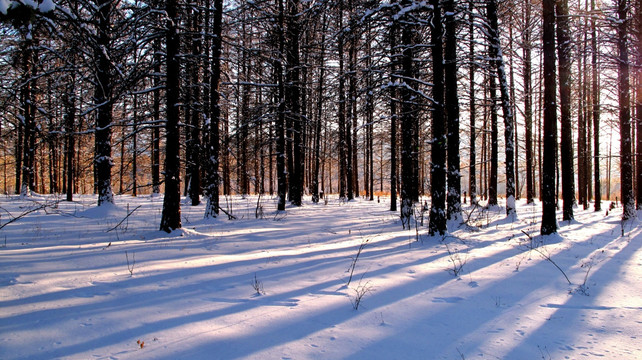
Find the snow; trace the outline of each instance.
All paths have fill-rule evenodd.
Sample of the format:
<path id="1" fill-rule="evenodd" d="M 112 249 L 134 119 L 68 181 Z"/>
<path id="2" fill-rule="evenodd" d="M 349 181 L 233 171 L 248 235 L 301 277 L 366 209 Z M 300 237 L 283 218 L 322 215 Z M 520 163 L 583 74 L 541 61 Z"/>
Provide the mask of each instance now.
<path id="1" fill-rule="evenodd" d="M 14 0 L 0 0 L 0 13 L 6 15 L 8 10 L 12 7 L 22 4 L 22 5 L 29 6 L 40 11 L 40 12 L 45 13 L 49 12 L 54 10 L 56 6 L 52 0 L 44 0 L 40 1 L 32 0 L 22 0 L 18 1 Z"/>
<path id="2" fill-rule="evenodd" d="M 276 213 L 276 198 L 261 200 L 265 219 L 255 219 L 256 197 L 221 197 L 239 220 L 203 219 L 204 206 L 182 206 L 183 229 L 168 234 L 159 230 L 162 196 L 116 196 L 114 205 L 95 207 L 95 196 L 78 196 L 71 204 L 52 196 L 34 195 L 30 197 L 4 196 L 0 201 L 0 358 L 5 359 L 390 359 L 571 359 L 582 358 L 633 359 L 642 357 L 642 288 L 638 285 L 642 272 L 642 233 L 637 219 L 622 226 L 619 209 L 610 213 L 576 210 L 576 222 L 562 223 L 558 235 L 538 237 L 541 205 L 527 205 L 521 200 L 516 201 L 519 220 L 507 221 L 502 206 L 486 210 L 462 204 L 465 224 L 442 237 L 427 237 L 427 226 L 403 230 L 397 213 L 388 212 L 388 198 L 378 203 L 359 199 L 344 203 L 332 196 L 327 205 L 305 202 L 303 208 L 288 207 L 286 212 Z M 350 286 L 346 285 L 352 263 L 355 271 Z M 11 219 L 42 206 L 5 226 Z M 361 293 L 358 310 L 353 304 Z"/>

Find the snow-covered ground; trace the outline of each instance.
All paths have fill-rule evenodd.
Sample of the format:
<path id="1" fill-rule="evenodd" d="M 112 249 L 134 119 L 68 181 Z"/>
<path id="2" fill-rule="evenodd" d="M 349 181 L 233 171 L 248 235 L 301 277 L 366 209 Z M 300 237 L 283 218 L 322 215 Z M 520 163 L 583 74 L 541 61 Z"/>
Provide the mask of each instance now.
<path id="1" fill-rule="evenodd" d="M 257 197 L 222 199 L 238 219 L 203 220 L 204 206 L 182 208 L 183 229 L 169 234 L 159 231 L 162 197 L 116 197 L 116 206 L 97 209 L 94 196 L 80 196 L 75 203 L 59 202 L 53 197 L 37 196 L 25 199 L 6 195 L 0 199 L 0 225 L 32 209 L 40 208 L 0 229 L 0 359 L 547 359 L 642 359 L 642 226 L 637 222 L 621 226 L 621 209 L 597 212 L 575 208 L 576 222 L 560 224 L 559 236 L 538 237 L 541 206 L 518 201 L 518 220 L 508 223 L 501 208 L 486 210 L 464 207 L 467 223 L 444 237 L 428 237 L 425 225 L 403 230 L 397 214 L 388 211 L 389 200 L 340 202 L 333 196 L 327 204 L 306 203 L 300 208 L 288 208 L 286 214 L 275 213 L 275 199 L 261 198 L 263 217 L 256 220 Z"/>

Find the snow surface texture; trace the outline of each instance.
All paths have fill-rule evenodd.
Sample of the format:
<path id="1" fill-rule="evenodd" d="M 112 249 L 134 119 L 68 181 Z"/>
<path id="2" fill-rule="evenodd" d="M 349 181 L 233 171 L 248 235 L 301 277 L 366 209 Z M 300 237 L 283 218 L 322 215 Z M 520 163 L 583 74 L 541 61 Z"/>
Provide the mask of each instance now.
<path id="1" fill-rule="evenodd" d="M 642 228 L 637 222 L 621 225 L 619 208 L 607 214 L 576 209 L 576 222 L 562 223 L 558 236 L 538 237 L 541 206 L 517 202 L 518 221 L 506 222 L 503 208 L 482 209 L 463 206 L 465 224 L 444 237 L 428 237 L 424 226 L 402 231 L 398 214 L 387 211 L 388 199 L 379 203 L 359 200 L 343 203 L 332 197 L 327 205 L 310 203 L 276 214 L 276 199 L 262 200 L 264 219 L 255 219 L 257 197 L 221 199 L 239 220 L 203 220 L 204 206 L 182 208 L 184 229 L 168 234 L 158 231 L 163 197 L 116 197 L 116 204 L 96 208 L 94 197 L 79 197 L 73 204 L 42 196 L 23 198 L 8 196 L 0 198 L 0 224 L 42 206 L 0 229 L 0 359 L 534 359 L 642 359 Z"/>

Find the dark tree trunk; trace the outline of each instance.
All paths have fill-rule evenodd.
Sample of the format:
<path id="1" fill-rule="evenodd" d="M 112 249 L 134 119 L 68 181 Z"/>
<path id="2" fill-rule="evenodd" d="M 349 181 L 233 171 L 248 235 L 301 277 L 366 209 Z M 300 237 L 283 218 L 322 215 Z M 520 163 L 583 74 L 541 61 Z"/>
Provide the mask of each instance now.
<path id="1" fill-rule="evenodd" d="M 490 23 L 491 48 L 491 58 L 496 69 L 499 85 L 501 105 L 504 117 L 505 162 L 506 170 L 506 212 L 507 216 L 511 217 L 516 215 L 516 207 L 515 203 L 516 195 L 515 164 L 514 121 L 509 89 L 504 64 L 503 56 L 500 42 L 497 15 L 496 0 L 489 0 L 487 3 L 487 10 Z"/>
<path id="2" fill-rule="evenodd" d="M 220 138 L 219 131 L 219 127 L 221 115 L 221 106 L 220 102 L 221 98 L 220 89 L 221 67 L 222 39 L 221 40 L 222 28 L 222 0 L 214 0 L 212 35 L 212 51 L 210 81 L 210 115 L 208 149 L 207 175 L 205 187 L 205 193 L 207 200 L 204 217 L 207 218 L 214 218 L 218 216 L 219 212 L 219 185 L 220 181 L 219 168 Z"/>
<path id="3" fill-rule="evenodd" d="M 396 76 L 397 46 L 396 42 L 397 32 L 397 26 L 393 21 L 392 23 L 389 32 L 390 55 L 391 77 L 392 86 L 390 86 L 390 202 L 390 211 L 397 211 L 397 194 L 396 190 L 397 186 L 397 134 L 397 102 L 396 98 L 397 94 L 395 82 L 397 81 Z"/>
<path id="4" fill-rule="evenodd" d="M 200 69 L 201 61 L 199 58 L 202 53 L 202 39 L 201 34 L 202 30 L 200 11 L 192 8 L 192 26 L 193 37 L 191 40 L 193 62 L 190 69 L 191 91 L 191 101 L 189 105 L 191 107 L 189 123 L 190 141 L 187 145 L 188 149 L 189 157 L 187 164 L 187 171 L 189 178 L 188 193 L 192 206 L 196 206 L 200 204 L 201 185 L 200 176 L 201 171 L 200 162 L 201 147 L 200 136 L 200 117 L 202 116 L 201 95 L 201 82 Z"/>
<path id="5" fill-rule="evenodd" d="M 66 163 L 65 167 L 66 171 L 65 183 L 66 197 L 66 201 L 73 201 L 74 177 L 74 163 L 75 141 L 74 127 L 76 118 L 76 91 L 74 86 L 75 82 L 75 77 L 71 76 L 70 80 L 67 84 L 66 91 L 64 95 L 63 101 L 65 109 L 64 117 L 65 137 L 65 159 Z"/>
<path id="6" fill-rule="evenodd" d="M 442 235 L 447 231 L 445 206 L 446 194 L 446 163 L 445 165 L 446 153 L 445 147 L 446 139 L 444 125 L 444 79 L 442 39 L 443 33 L 441 21 L 441 9 L 439 0 L 431 0 L 430 3 L 433 7 L 433 16 L 431 32 L 432 57 L 433 73 L 433 97 L 434 101 L 432 115 L 431 172 L 431 204 L 429 226 L 429 231 L 431 235 L 439 234 Z"/>
<path id="7" fill-rule="evenodd" d="M 137 196 L 137 186 L 138 158 L 138 122 L 139 122 L 138 115 L 138 95 L 134 93 L 133 105 L 133 109 L 132 140 L 133 155 L 132 156 L 132 196 Z"/>
<path id="8" fill-rule="evenodd" d="M 563 221 L 570 221 L 574 219 L 573 208 L 575 195 L 574 178 L 572 129 L 571 118 L 571 55 L 570 42 L 568 4 L 567 0 L 557 0 L 556 4 L 557 36 L 558 46 L 559 68 L 560 116 L 561 131 L 560 152 L 562 179 L 563 213 Z"/>
<path id="9" fill-rule="evenodd" d="M 22 164 L 23 154 L 23 147 L 24 127 L 23 122 L 19 121 L 17 125 L 17 133 L 15 143 L 15 150 L 14 154 L 15 158 L 15 189 L 14 194 L 20 194 L 21 188 L 21 178 L 22 170 L 23 162 Z M 23 104 L 24 102 L 22 99 L 21 101 Z"/>
<path id="10" fill-rule="evenodd" d="M 531 79 L 532 69 L 531 50 L 532 46 L 531 41 L 531 2 L 528 0 L 524 3 L 525 12 L 524 21 L 525 26 L 523 35 L 524 37 L 524 45 L 523 49 L 524 65 L 523 73 L 524 81 L 524 110 L 525 132 L 525 150 L 526 172 L 526 196 L 527 204 L 532 204 L 534 201 L 534 192 L 533 149 L 533 129 L 532 90 L 532 83 Z"/>
<path id="11" fill-rule="evenodd" d="M 469 5 L 469 22 L 468 26 L 469 36 L 469 59 L 470 63 L 469 72 L 469 99 L 470 103 L 469 107 L 470 125 L 470 145 L 469 168 L 469 195 L 471 204 L 477 204 L 477 191 L 476 160 L 476 115 L 475 82 L 475 74 L 477 69 L 475 51 L 474 32 L 475 28 L 473 11 L 474 7 L 474 2 L 470 0 Z"/>
<path id="12" fill-rule="evenodd" d="M 165 170 L 165 192 L 160 229 L 168 233 L 181 227 L 180 196 L 180 185 L 179 130 L 178 126 L 179 114 L 179 83 L 180 69 L 178 57 L 179 53 L 179 39 L 177 31 L 178 21 L 176 0 L 167 0 L 166 5 L 167 22 L 166 37 L 166 54 L 167 60 L 166 79 L 166 147 Z"/>
<path id="13" fill-rule="evenodd" d="M 628 30 L 627 24 L 628 24 L 627 14 L 628 6 L 627 0 L 618 0 L 617 5 L 618 18 L 617 29 L 618 65 L 618 100 L 619 104 L 620 142 L 620 168 L 621 190 L 621 200 L 623 209 L 622 220 L 628 220 L 636 216 L 635 209 L 635 200 L 633 194 L 633 162 L 631 150 L 632 143 L 631 134 L 631 126 L 629 76 L 629 62 L 627 46 Z"/>
<path id="14" fill-rule="evenodd" d="M 489 95 L 491 103 L 490 114 L 490 169 L 488 189 L 488 205 L 493 206 L 498 205 L 498 201 L 497 197 L 498 193 L 498 110 L 496 88 L 497 88 L 496 77 L 497 71 L 489 77 Z"/>
<path id="15" fill-rule="evenodd" d="M 304 170 L 304 162 L 303 121 L 301 113 L 301 99 L 299 39 L 301 31 L 298 18 L 299 6 L 299 0 L 287 0 L 287 9 L 288 15 L 287 20 L 286 81 L 285 95 L 286 107 L 286 113 L 292 125 L 292 159 L 293 163 L 289 171 L 289 184 L 290 192 L 289 196 L 292 204 L 296 206 L 302 206 Z"/>
<path id="16" fill-rule="evenodd" d="M 322 123 L 323 114 L 324 94 L 325 59 L 325 30 L 328 28 L 325 26 L 327 18 L 325 12 L 322 23 L 322 25 L 319 54 L 319 74 L 317 90 L 317 108 L 315 128 L 313 170 L 311 186 L 312 201 L 318 203 L 320 199 L 319 186 L 320 156 Z"/>
<path id="17" fill-rule="evenodd" d="M 444 68 L 445 74 L 445 109 L 448 116 L 447 148 L 448 154 L 448 166 L 447 181 L 448 185 L 447 200 L 447 219 L 462 220 L 461 213 L 461 192 L 460 167 L 459 110 L 459 100 L 457 90 L 458 85 L 457 52 L 457 37 L 456 35 L 457 25 L 455 17 L 455 5 L 454 0 L 447 0 L 444 6 L 446 26 L 445 53 L 445 64 Z"/>
<path id="18" fill-rule="evenodd" d="M 591 43 L 592 53 L 591 57 L 592 69 L 592 85 L 591 83 L 593 97 L 592 112 L 593 124 L 594 152 L 594 196 L 595 200 L 594 207 L 594 211 L 601 211 L 601 195 L 600 172 L 600 150 L 600 143 L 599 139 L 600 133 L 600 96 L 598 80 L 598 72 L 597 55 L 598 49 L 597 45 L 596 20 L 593 15 L 591 18 Z M 595 10 L 595 1 L 591 0 L 591 13 L 594 14 Z"/>
<path id="19" fill-rule="evenodd" d="M 111 182 L 111 168 L 113 164 L 111 156 L 111 135 L 112 111 L 113 104 L 112 95 L 113 88 L 111 72 L 111 62 L 108 56 L 111 45 L 111 23 L 112 1 L 106 0 L 98 4 L 98 32 L 97 45 L 95 52 L 97 59 L 95 96 L 94 101 L 97 106 L 97 112 L 95 136 L 95 152 L 94 163 L 99 206 L 108 203 L 114 203 Z"/>
<path id="20" fill-rule="evenodd" d="M 34 188 L 34 169 L 35 143 L 35 110 L 33 93 L 34 49 L 34 43 L 33 39 L 27 37 L 26 29 L 21 43 L 22 49 L 21 79 L 20 94 L 20 108 L 22 119 L 20 119 L 23 131 L 23 138 L 19 140 L 22 151 L 17 151 L 17 156 L 21 156 L 20 167 L 16 167 L 17 173 L 21 172 L 21 176 L 17 175 L 17 180 L 21 180 L 20 187 L 20 193 L 23 197 L 29 195 Z M 17 187 L 20 182 L 16 182 Z"/>
<path id="21" fill-rule="evenodd" d="M 637 74 L 637 80 L 635 112 L 637 131 L 637 146 L 638 150 L 636 155 L 637 157 L 637 177 L 636 181 L 638 189 L 637 196 L 637 209 L 642 211 L 642 0 L 637 0 L 637 24 L 637 54 L 636 58 Z"/>
<path id="22" fill-rule="evenodd" d="M 349 199 L 353 199 L 355 197 L 359 197 L 358 164 L 357 132 L 358 126 L 357 101 L 357 71 L 356 67 L 357 57 L 357 34 L 353 32 L 350 36 L 349 61 L 349 103 L 350 109 L 349 124 L 352 128 L 350 134 L 350 138 L 349 154 L 350 158 L 349 163 L 349 172 L 348 195 Z"/>
<path id="23" fill-rule="evenodd" d="M 285 105 L 285 86 L 283 76 L 283 72 L 282 57 L 285 51 L 285 36 L 283 31 L 285 23 L 285 16 L 283 4 L 283 0 L 276 0 L 278 7 L 278 17 L 276 27 L 276 33 L 278 41 L 278 50 L 274 62 L 276 77 L 276 81 L 278 88 L 278 100 L 277 119 L 275 128 L 277 140 L 276 147 L 276 165 L 277 177 L 278 211 L 285 211 L 287 184 L 285 163 L 286 165 L 285 152 L 286 143 L 285 134 L 286 112 Z"/>
<path id="24" fill-rule="evenodd" d="M 413 105 L 413 92 L 410 80 L 414 78 L 413 63 L 413 28 L 410 24 L 410 18 L 406 18 L 402 23 L 401 43 L 402 53 L 401 57 L 402 67 L 402 80 L 405 84 L 400 87 L 401 103 L 401 213 L 402 224 L 410 226 L 410 219 L 413 214 L 413 197 L 414 193 L 413 184 L 415 174 L 413 156 L 413 141 L 415 109 Z M 401 5 L 408 6 L 410 2 L 406 1 Z M 440 99 L 436 101 L 441 103 Z"/>
<path id="25" fill-rule="evenodd" d="M 555 183 L 557 139 L 556 82 L 555 67 L 555 0 L 543 0 L 543 46 L 544 108 L 542 173 L 542 203 L 543 201 L 541 232 L 542 235 L 548 235 L 557 232 Z"/>
<path id="26" fill-rule="evenodd" d="M 347 190 L 348 163 L 347 156 L 347 143 L 350 139 L 346 137 L 346 110 L 345 87 L 344 60 L 344 45 L 343 22 L 343 1 L 341 0 L 339 2 L 338 26 L 340 30 L 337 41 L 338 41 L 338 51 L 339 63 L 338 74 L 339 78 L 338 93 L 339 104 L 338 105 L 338 134 L 339 162 L 339 195 L 340 199 L 345 199 Z"/>

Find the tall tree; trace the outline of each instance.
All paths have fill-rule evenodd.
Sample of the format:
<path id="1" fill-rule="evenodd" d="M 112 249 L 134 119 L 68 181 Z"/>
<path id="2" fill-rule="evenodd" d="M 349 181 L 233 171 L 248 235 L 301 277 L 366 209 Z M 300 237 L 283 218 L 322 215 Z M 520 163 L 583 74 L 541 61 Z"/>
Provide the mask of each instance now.
<path id="1" fill-rule="evenodd" d="M 401 192 L 401 218 L 403 223 L 408 225 L 413 212 L 413 176 L 414 172 L 413 165 L 413 125 L 416 115 L 413 103 L 414 92 L 410 83 L 410 79 L 414 78 L 413 59 L 413 51 L 414 47 L 413 40 L 413 29 L 410 17 L 407 13 L 405 18 L 402 20 L 401 31 L 401 80 L 403 84 L 400 89 L 401 101 Z M 411 2 L 406 0 L 401 3 L 403 7 L 408 7 Z"/>
<path id="2" fill-rule="evenodd" d="M 524 97 L 524 111 L 525 133 L 526 188 L 526 199 L 528 204 L 534 203 L 534 199 L 533 142 L 533 121 L 532 98 L 532 83 L 531 79 L 532 73 L 532 63 L 531 22 L 531 0 L 524 1 L 524 21 L 523 44 L 523 54 L 524 62 L 523 75 Z"/>
<path id="3" fill-rule="evenodd" d="M 633 162 L 631 150 L 632 143 L 631 132 L 630 97 L 629 70 L 629 61 L 627 44 L 628 34 L 628 0 L 617 0 L 617 16 L 618 14 L 617 29 L 618 67 L 618 97 L 619 109 L 620 141 L 620 169 L 621 191 L 621 198 L 623 210 L 622 219 L 627 220 L 635 217 L 635 200 L 633 194 Z"/>
<path id="4" fill-rule="evenodd" d="M 637 168 L 637 178 L 636 180 L 638 188 L 637 195 L 637 209 L 642 211 L 642 0 L 637 0 L 637 14 L 635 18 L 637 21 L 635 25 L 637 25 L 637 52 L 636 56 L 637 78 L 637 87 L 635 92 L 636 96 L 635 112 L 637 129 L 637 148 L 638 148 L 636 156 Z"/>
<path id="5" fill-rule="evenodd" d="M 286 42 L 287 46 L 286 55 L 286 84 L 285 91 L 286 113 L 293 125 L 292 134 L 293 132 L 293 167 L 289 169 L 289 183 L 290 192 L 289 196 L 292 204 L 296 206 L 301 206 L 302 202 L 304 173 L 304 155 L 305 145 L 303 141 L 303 119 L 301 113 L 301 99 L 299 38 L 301 33 L 299 21 L 299 0 L 287 0 L 287 38 Z"/>
<path id="6" fill-rule="evenodd" d="M 189 103 L 186 104 L 189 111 L 185 111 L 186 121 L 190 127 L 185 131 L 190 135 L 186 137 L 186 172 L 187 192 L 192 206 L 196 206 L 200 204 L 201 185 L 201 140 L 201 119 L 203 112 L 201 94 L 201 86 L 202 40 L 202 11 L 195 6 L 189 9 L 188 17 L 190 22 L 190 37 L 189 42 L 191 46 L 191 62 L 188 71 L 189 80 L 191 84 L 187 90 L 189 97 Z"/>
<path id="7" fill-rule="evenodd" d="M 209 156 L 207 164 L 207 173 L 205 189 L 207 200 L 205 211 L 205 218 L 213 218 L 217 216 L 219 212 L 219 185 L 220 181 L 219 166 L 220 138 L 219 130 L 221 114 L 221 95 L 220 90 L 221 68 L 222 40 L 222 0 L 214 0 L 213 7 L 213 16 L 211 50 L 212 50 L 210 80 L 210 119 L 208 132 L 209 138 L 207 143 L 209 147 L 208 152 Z"/>
<path id="8" fill-rule="evenodd" d="M 392 85 L 389 87 L 390 95 L 390 173 L 390 196 L 391 200 L 390 207 L 390 211 L 397 211 L 397 126 L 397 92 L 395 83 L 396 81 L 396 72 L 397 52 L 397 30 L 398 26 L 395 21 L 391 21 L 389 32 L 390 60 L 390 67 L 391 81 Z"/>
<path id="9" fill-rule="evenodd" d="M 285 35 L 284 33 L 285 19 L 283 0 L 276 0 L 277 4 L 277 20 L 275 24 L 275 32 L 277 44 L 277 50 L 274 59 L 274 66 L 275 78 L 278 89 L 277 110 L 277 117 L 275 126 L 276 136 L 276 165 L 277 179 L 278 211 L 284 211 L 285 207 L 287 186 L 286 172 L 285 133 L 286 116 L 285 109 L 285 88 L 283 76 L 283 67 L 282 58 L 285 51 Z"/>
<path id="10" fill-rule="evenodd" d="M 167 18 L 166 23 L 166 119 L 165 127 L 166 131 L 165 166 L 165 193 L 160 228 L 168 233 L 181 227 L 180 196 L 180 163 L 179 152 L 180 140 L 178 124 L 179 118 L 179 78 L 180 74 L 179 55 L 179 38 L 177 29 L 179 24 L 177 0 L 167 0 L 165 9 Z"/>
<path id="11" fill-rule="evenodd" d="M 325 60 L 326 38 L 325 36 L 327 28 L 327 15 L 324 11 L 323 18 L 321 25 L 322 26 L 319 52 L 319 66 L 318 64 L 319 72 L 317 90 L 317 109 L 315 127 L 313 171 L 310 191 L 312 194 L 312 201 L 316 203 L 320 200 L 319 186 L 319 182 L 320 160 L 322 124 L 324 101 L 325 96 L 324 91 L 325 81 L 324 83 L 325 71 Z"/>
<path id="12" fill-rule="evenodd" d="M 489 34 L 491 43 L 491 59 L 495 68 L 499 82 L 501 104 L 504 117 L 505 161 L 506 171 L 506 212 L 507 216 L 514 216 L 516 213 L 516 207 L 515 203 L 516 195 L 515 170 L 514 162 L 515 160 L 514 126 L 513 113 L 510 97 L 510 92 L 507 80 L 500 40 L 497 13 L 497 6 L 495 0 L 488 0 L 487 5 L 487 14 L 490 24 Z"/>
<path id="13" fill-rule="evenodd" d="M 447 196 L 447 218 L 454 220 L 461 220 L 461 194 L 460 165 L 459 112 L 459 100 L 457 91 L 458 83 L 457 50 L 457 22 L 455 18 L 456 9 L 454 0 L 448 0 L 444 2 L 445 22 L 445 48 L 444 52 L 445 92 L 445 110 L 447 114 L 448 129 L 447 134 L 448 169 L 447 178 L 448 189 Z"/>
<path id="14" fill-rule="evenodd" d="M 560 155 L 561 161 L 563 208 L 563 221 L 569 221 L 574 220 L 573 209 L 575 194 L 574 179 L 572 126 L 571 123 L 571 41 L 569 25 L 568 0 L 556 0 L 556 6 L 557 44 L 559 63 L 560 120 L 561 128 Z"/>
<path id="15" fill-rule="evenodd" d="M 490 102 L 490 145 L 490 172 L 488 178 L 488 206 L 494 206 L 498 205 L 498 164 L 499 160 L 498 151 L 498 113 L 497 96 L 496 71 L 487 79 L 489 83 L 488 87 Z M 490 59 L 495 59 L 491 51 Z"/>
<path id="16" fill-rule="evenodd" d="M 600 129 L 600 95 L 598 82 L 598 71 L 597 54 L 598 50 L 597 41 L 597 35 L 595 13 L 595 0 L 591 0 L 591 47 L 592 51 L 591 58 L 591 68 L 592 72 L 591 83 L 591 91 L 593 95 L 592 111 L 594 142 L 594 188 L 595 194 L 594 211 L 601 211 L 601 196 L 600 173 L 600 143 L 599 139 Z"/>
<path id="17" fill-rule="evenodd" d="M 113 84 L 110 54 L 112 46 L 112 24 L 113 0 L 96 0 L 97 15 L 98 19 L 96 45 L 94 49 L 96 58 L 94 100 L 97 107 L 95 138 L 95 149 L 94 162 L 96 178 L 96 188 L 98 195 L 98 206 L 114 202 L 111 181 L 111 168 L 113 164 L 111 154 L 111 143 L 113 111 Z"/>
<path id="18" fill-rule="evenodd" d="M 476 63 L 474 33 L 475 35 L 474 13 L 473 15 L 474 4 L 473 0 L 469 0 L 469 5 L 468 9 L 469 13 L 468 25 L 469 37 L 469 103 L 470 101 L 469 110 L 469 129 L 470 145 L 469 168 L 469 193 L 471 204 L 477 204 L 477 188 L 476 183 L 477 179 L 476 168 L 476 121 L 475 76 L 477 69 Z"/>
<path id="19" fill-rule="evenodd" d="M 543 123 L 543 151 L 541 176 L 542 176 L 541 192 L 542 202 L 542 211 L 541 234 L 548 235 L 557 232 L 556 210 L 555 177 L 557 139 L 556 80 L 555 61 L 555 0 L 543 0 L 543 78 L 544 84 L 543 107 L 544 112 Z"/>
<path id="20" fill-rule="evenodd" d="M 445 206 L 446 194 L 446 166 L 445 162 L 446 154 L 446 136 L 444 126 L 444 87 L 443 48 L 443 34 L 440 0 L 431 0 L 430 3 L 433 7 L 433 15 L 431 31 L 432 58 L 433 72 L 433 99 L 434 99 L 431 124 L 432 128 L 431 159 L 431 195 L 432 199 L 431 204 L 429 226 L 429 231 L 431 235 L 439 234 L 442 235 L 447 231 Z"/>
<path id="21" fill-rule="evenodd" d="M 337 46 L 339 66 L 338 71 L 339 82 L 338 87 L 338 112 L 337 116 L 338 122 L 338 129 L 339 169 L 339 198 L 346 199 L 347 191 L 348 163 L 348 143 L 350 140 L 346 135 L 346 110 L 344 62 L 345 52 L 345 35 L 343 19 L 343 0 L 339 0 L 338 7 L 338 31 Z"/>

